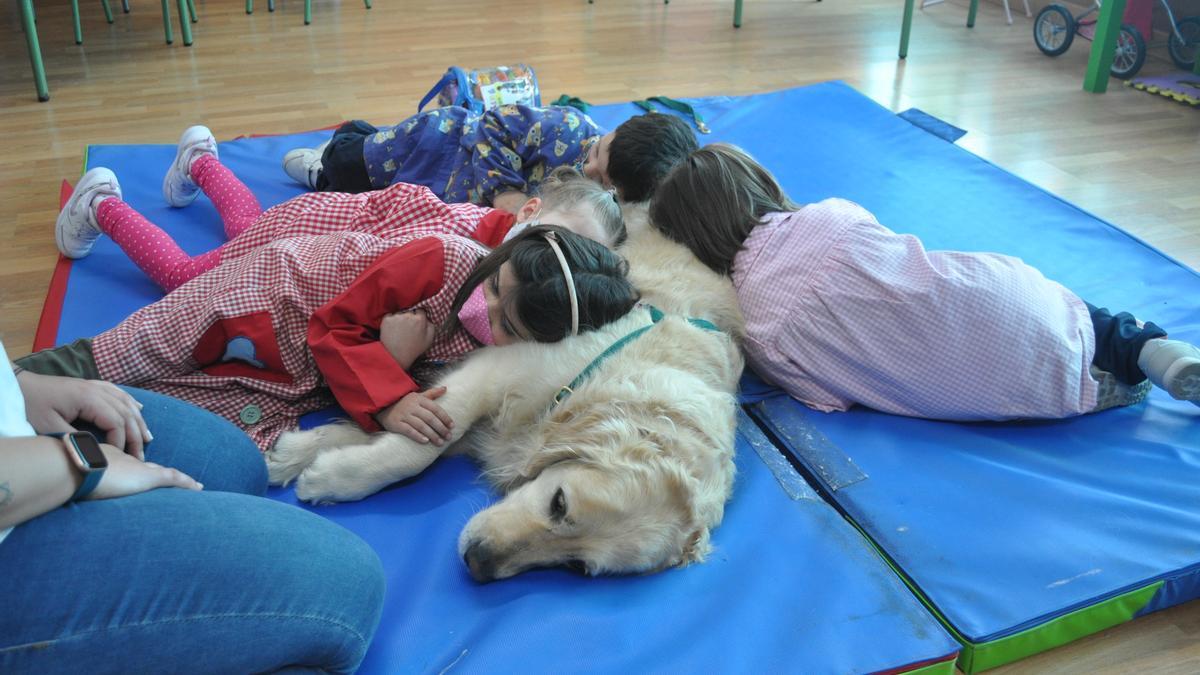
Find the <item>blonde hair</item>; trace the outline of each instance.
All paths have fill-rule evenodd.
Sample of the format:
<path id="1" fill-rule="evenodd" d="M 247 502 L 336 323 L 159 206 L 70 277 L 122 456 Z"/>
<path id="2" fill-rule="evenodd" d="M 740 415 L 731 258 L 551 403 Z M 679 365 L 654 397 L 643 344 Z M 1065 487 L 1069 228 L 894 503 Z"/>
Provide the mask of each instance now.
<path id="1" fill-rule="evenodd" d="M 628 236 L 620 207 L 616 200 L 615 194 L 571 167 L 563 166 L 555 169 L 542 181 L 538 188 L 538 195 L 543 201 L 543 210 L 564 212 L 573 211 L 594 219 L 609 237 L 614 248 L 624 242 Z"/>

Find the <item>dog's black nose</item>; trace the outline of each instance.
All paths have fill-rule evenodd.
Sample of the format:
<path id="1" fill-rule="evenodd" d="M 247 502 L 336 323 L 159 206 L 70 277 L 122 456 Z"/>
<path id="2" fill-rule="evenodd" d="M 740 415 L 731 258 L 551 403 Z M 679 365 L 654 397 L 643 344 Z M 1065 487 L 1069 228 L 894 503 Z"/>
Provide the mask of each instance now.
<path id="1" fill-rule="evenodd" d="M 479 541 L 475 541 L 469 545 L 463 555 L 464 562 L 473 577 L 477 582 L 484 583 L 492 581 L 496 578 L 496 560 L 493 552 Z"/>

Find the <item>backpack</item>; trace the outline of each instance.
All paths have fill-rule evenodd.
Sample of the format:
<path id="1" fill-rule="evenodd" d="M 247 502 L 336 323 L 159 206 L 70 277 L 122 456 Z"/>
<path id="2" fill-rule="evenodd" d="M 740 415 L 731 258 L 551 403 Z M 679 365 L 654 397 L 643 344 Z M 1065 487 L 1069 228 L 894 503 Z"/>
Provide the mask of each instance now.
<path id="1" fill-rule="evenodd" d="M 516 104 L 537 107 L 541 106 L 540 92 L 534 70 L 525 64 L 472 69 L 467 70 L 453 65 L 422 99 L 418 107 L 418 112 L 436 98 L 438 107 L 461 106 L 478 113 L 505 105 Z"/>

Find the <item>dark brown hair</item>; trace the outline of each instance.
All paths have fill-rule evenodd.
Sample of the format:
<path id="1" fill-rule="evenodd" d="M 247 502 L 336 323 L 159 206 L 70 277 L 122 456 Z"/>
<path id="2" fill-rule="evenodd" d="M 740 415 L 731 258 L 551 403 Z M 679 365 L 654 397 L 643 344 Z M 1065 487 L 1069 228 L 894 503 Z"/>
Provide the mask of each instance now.
<path id="1" fill-rule="evenodd" d="M 562 166 L 553 170 L 538 186 L 538 195 L 543 201 L 542 211 L 574 212 L 594 218 L 611 240 L 611 247 L 615 248 L 626 240 L 627 233 L 620 207 L 612 193 L 596 182 L 591 180 L 572 167 Z"/>
<path id="2" fill-rule="evenodd" d="M 477 286 L 496 274 L 505 262 L 511 262 L 518 289 L 510 295 L 509 308 L 524 328 L 529 339 L 539 342 L 556 342 L 571 334 L 571 311 L 570 298 L 561 264 L 546 238 L 546 232 L 554 232 L 573 276 L 578 304 L 580 333 L 599 328 L 625 315 L 640 299 L 640 295 L 628 278 L 628 264 L 604 245 L 555 225 L 543 225 L 528 227 L 481 260 L 455 296 L 449 316 L 441 329 L 448 332 L 459 326 L 458 312 Z"/>
<path id="3" fill-rule="evenodd" d="M 773 175 L 744 151 L 733 145 L 716 143 L 697 150 L 670 172 L 659 186 L 651 203 L 649 212 L 652 225 L 669 238 L 686 246 L 708 267 L 721 274 L 729 275 L 735 257 L 752 230 L 767 213 L 800 209 L 786 195 Z"/>
<path id="4" fill-rule="evenodd" d="M 649 113 L 631 118 L 616 128 L 608 148 L 607 175 L 623 201 L 640 202 L 650 199 L 659 183 L 672 168 L 699 147 L 693 132 L 684 120 L 671 114 Z"/>

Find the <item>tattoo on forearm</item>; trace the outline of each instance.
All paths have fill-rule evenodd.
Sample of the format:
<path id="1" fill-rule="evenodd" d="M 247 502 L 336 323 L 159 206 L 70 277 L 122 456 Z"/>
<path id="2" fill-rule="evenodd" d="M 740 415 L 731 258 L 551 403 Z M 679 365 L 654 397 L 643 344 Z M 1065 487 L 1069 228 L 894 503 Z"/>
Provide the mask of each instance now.
<path id="1" fill-rule="evenodd" d="M 13 494 L 8 482 L 0 482 L 0 509 L 3 509 L 12 499 Z"/>

